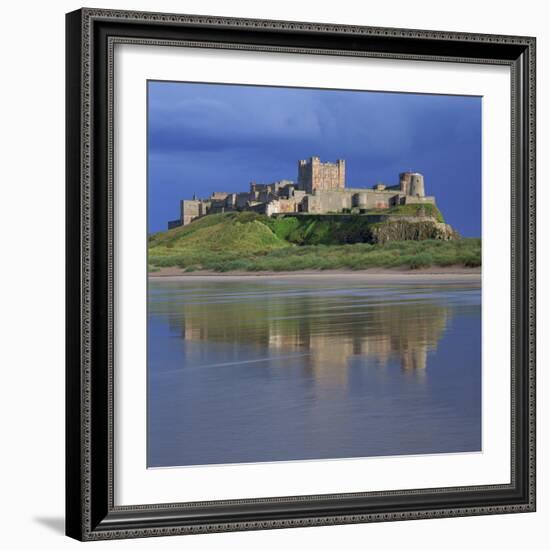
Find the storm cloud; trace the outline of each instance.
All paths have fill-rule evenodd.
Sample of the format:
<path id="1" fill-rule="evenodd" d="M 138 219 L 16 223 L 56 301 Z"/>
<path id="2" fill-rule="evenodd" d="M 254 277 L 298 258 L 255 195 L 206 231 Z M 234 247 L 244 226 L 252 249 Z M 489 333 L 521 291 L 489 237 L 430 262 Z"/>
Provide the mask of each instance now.
<path id="1" fill-rule="evenodd" d="M 234 85 L 150 81 L 148 87 L 149 232 L 164 230 L 168 220 L 177 218 L 179 200 L 196 195 L 204 198 L 214 191 L 245 191 L 250 181 L 267 182 L 279 179 L 296 179 L 297 160 L 315 155 L 325 160 L 346 159 L 347 186 L 370 186 L 377 182 L 396 183 L 399 171 L 412 170 L 424 173 L 427 193 L 434 195 L 447 220 L 465 236 L 479 236 L 481 231 L 481 97 L 475 97 Z"/>

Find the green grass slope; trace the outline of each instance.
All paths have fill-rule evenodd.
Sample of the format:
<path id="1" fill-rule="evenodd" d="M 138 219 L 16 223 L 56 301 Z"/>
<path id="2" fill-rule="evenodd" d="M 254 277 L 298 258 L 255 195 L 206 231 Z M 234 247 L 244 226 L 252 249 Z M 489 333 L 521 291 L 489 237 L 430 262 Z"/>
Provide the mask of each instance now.
<path id="1" fill-rule="evenodd" d="M 265 224 L 260 222 L 257 215 L 249 216 L 245 213 L 230 213 L 207 216 L 188 225 L 180 227 L 164 232 L 151 235 L 148 242 L 149 264 L 156 267 L 175 266 L 187 267 L 193 265 L 205 265 L 207 269 L 214 268 L 219 262 L 252 255 L 265 254 L 273 250 L 289 247 L 289 243 L 279 237 Z"/>
<path id="2" fill-rule="evenodd" d="M 370 232 L 369 226 L 364 217 L 313 216 L 270 218 L 251 212 L 209 215 L 188 225 L 150 236 L 148 246 L 150 271 L 154 271 L 162 267 L 177 266 L 189 271 L 201 270 L 224 271 L 291 271 L 309 269 L 367 269 L 373 267 L 396 267 L 407 266 L 411 268 L 458 265 L 467 266 L 479 266 L 481 262 L 481 239 L 463 239 L 448 241 L 430 239 L 398 241 L 381 244 L 369 244 Z"/>
<path id="3" fill-rule="evenodd" d="M 372 268 L 390 268 L 407 267 L 411 269 L 425 268 L 435 266 L 441 267 L 452 266 L 476 267 L 481 265 L 481 239 L 461 239 L 456 241 L 429 240 L 419 241 L 403 241 L 374 245 L 362 243 L 338 245 L 297 246 L 273 251 L 265 255 L 250 257 L 242 257 L 220 262 L 212 269 L 216 271 L 267 271 L 332 270 L 342 269 L 349 270 L 362 270 Z M 192 271 L 199 266 L 190 266 Z"/>

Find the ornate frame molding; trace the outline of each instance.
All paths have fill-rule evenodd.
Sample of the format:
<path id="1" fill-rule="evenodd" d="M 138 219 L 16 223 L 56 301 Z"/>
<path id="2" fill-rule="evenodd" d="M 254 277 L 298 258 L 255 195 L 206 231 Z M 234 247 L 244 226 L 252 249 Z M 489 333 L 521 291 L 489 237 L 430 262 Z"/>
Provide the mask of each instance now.
<path id="1" fill-rule="evenodd" d="M 535 48 L 535 39 L 530 37 L 490 35 L 203 16 L 118 11 L 86 8 L 67 15 L 67 446 L 67 535 L 83 540 L 90 540 L 383 521 L 535 511 Z M 262 51 L 508 65 L 511 69 L 512 101 L 512 381 L 512 481 L 507 485 L 321 495 L 200 503 L 178 503 L 115 507 L 113 497 L 113 199 L 112 142 L 113 114 L 113 55 L 115 43 L 242 49 Z M 369 38 L 362 48 L 349 46 L 349 36 Z M 292 508 L 291 504 L 310 505 L 307 514 Z M 360 498 L 365 502 L 364 510 L 350 503 Z M 235 516 L 232 509 L 246 507 L 248 512 Z M 339 46 L 325 48 L 326 36 Z M 246 41 L 246 34 L 253 32 L 255 44 Z M 417 505 L 406 503 L 413 496 Z M 373 507 L 367 501 L 381 502 Z M 422 509 L 417 504 L 424 498 Z"/>

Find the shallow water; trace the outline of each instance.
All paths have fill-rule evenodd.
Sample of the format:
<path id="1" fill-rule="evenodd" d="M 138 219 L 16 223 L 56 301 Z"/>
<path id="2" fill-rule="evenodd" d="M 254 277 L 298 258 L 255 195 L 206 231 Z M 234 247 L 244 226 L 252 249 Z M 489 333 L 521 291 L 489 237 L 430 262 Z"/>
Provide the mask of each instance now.
<path id="1" fill-rule="evenodd" d="M 286 279 L 149 281 L 148 325 L 148 467 L 476 451 L 481 450 L 481 295 L 479 283 L 420 282 L 369 283 L 354 279 L 302 278 Z"/>

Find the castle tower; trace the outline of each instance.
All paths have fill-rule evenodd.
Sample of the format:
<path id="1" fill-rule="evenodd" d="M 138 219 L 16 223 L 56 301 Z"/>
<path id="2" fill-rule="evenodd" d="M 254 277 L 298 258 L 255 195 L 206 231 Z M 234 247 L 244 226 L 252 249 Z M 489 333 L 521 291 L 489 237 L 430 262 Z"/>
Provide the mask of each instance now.
<path id="1" fill-rule="evenodd" d="M 424 181 L 423 175 L 419 173 L 413 172 L 405 172 L 399 174 L 400 180 L 400 191 L 407 195 L 414 196 L 423 197 L 425 196 Z"/>
<path id="2" fill-rule="evenodd" d="M 345 161 L 340 159 L 335 163 L 325 162 L 321 162 L 319 157 L 314 156 L 307 160 L 298 160 L 298 189 L 303 190 L 310 195 L 317 190 L 324 190 L 328 191 L 343 190 L 345 187 Z"/>
<path id="3" fill-rule="evenodd" d="M 424 197 L 425 195 L 424 184 L 424 180 L 423 175 L 418 173 L 413 173 L 415 174 L 411 174 L 411 185 L 410 194 L 413 196 Z"/>

